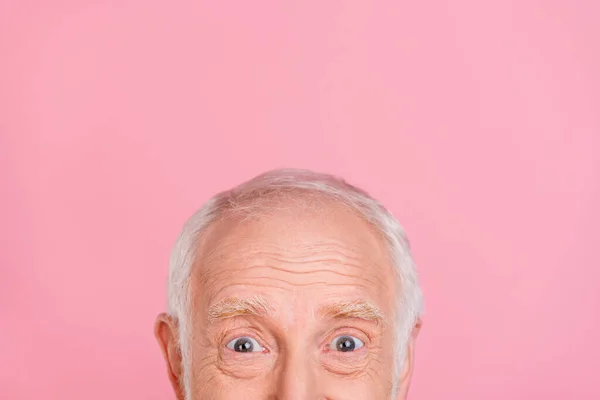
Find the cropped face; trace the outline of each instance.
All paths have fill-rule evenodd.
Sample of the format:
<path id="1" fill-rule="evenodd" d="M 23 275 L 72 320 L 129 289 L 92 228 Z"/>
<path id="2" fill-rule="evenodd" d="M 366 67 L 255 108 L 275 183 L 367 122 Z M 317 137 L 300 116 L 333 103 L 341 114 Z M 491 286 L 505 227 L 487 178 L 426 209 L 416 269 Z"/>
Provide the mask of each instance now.
<path id="1" fill-rule="evenodd" d="M 353 213 L 340 206 L 330 205 L 317 211 L 307 206 L 299 207 L 291 204 L 279 204 L 279 211 L 244 221 L 230 219 L 214 224 L 201 241 L 191 284 L 192 308 L 190 341 L 191 363 L 182 367 L 177 351 L 176 324 L 165 316 L 157 325 L 157 333 L 170 367 L 171 378 L 180 399 L 185 396 L 179 388 L 185 368 L 190 368 L 190 399 L 390 399 L 395 383 L 407 388 L 412 362 L 412 344 L 401 377 L 394 377 L 395 292 L 398 288 L 383 243 L 371 226 Z M 396 398 L 404 398 L 406 389 L 398 391 Z"/>

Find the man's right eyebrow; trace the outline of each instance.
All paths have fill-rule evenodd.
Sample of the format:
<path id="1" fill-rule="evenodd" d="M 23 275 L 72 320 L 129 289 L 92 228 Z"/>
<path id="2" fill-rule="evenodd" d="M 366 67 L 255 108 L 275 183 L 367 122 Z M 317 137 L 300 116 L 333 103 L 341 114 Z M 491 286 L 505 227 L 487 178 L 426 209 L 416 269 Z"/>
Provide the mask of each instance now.
<path id="1" fill-rule="evenodd" d="M 208 318 L 210 322 L 239 316 L 260 316 L 264 317 L 273 315 L 273 310 L 263 298 L 259 296 L 255 296 L 250 298 L 228 297 L 212 305 L 208 309 Z"/>

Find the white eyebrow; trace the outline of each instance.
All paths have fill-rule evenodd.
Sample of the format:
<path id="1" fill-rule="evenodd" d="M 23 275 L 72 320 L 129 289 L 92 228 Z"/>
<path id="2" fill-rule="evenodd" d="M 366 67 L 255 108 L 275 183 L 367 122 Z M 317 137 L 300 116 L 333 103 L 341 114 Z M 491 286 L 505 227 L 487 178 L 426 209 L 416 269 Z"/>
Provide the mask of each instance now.
<path id="1" fill-rule="evenodd" d="M 255 295 L 254 297 L 248 298 L 228 297 L 210 306 L 208 310 L 208 317 L 209 321 L 213 321 L 226 318 L 230 318 L 238 316 L 248 315 L 259 316 L 269 316 L 273 314 L 273 310 L 263 298 Z"/>
<path id="2" fill-rule="evenodd" d="M 363 300 L 356 300 L 354 301 L 344 301 L 338 302 L 321 307 L 320 312 L 324 317 L 337 319 L 346 318 L 357 318 L 369 321 L 373 321 L 378 323 L 383 322 L 383 314 L 377 306 L 370 302 Z"/>

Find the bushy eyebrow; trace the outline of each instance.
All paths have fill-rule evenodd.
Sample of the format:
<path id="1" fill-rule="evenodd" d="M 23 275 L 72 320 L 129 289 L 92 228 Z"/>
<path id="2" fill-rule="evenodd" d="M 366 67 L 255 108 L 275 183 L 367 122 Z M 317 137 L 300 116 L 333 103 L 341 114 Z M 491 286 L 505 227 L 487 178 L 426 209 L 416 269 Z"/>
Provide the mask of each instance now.
<path id="1" fill-rule="evenodd" d="M 239 316 L 269 316 L 273 314 L 273 310 L 263 298 L 258 296 L 248 298 L 228 297 L 210 306 L 208 310 L 208 317 L 209 321 L 212 321 Z"/>
<path id="2" fill-rule="evenodd" d="M 383 314 L 377 306 L 370 302 L 362 300 L 357 300 L 353 301 L 341 301 L 321 307 L 320 312 L 321 315 L 326 318 L 338 319 L 349 318 L 356 318 L 375 322 L 378 324 L 384 322 Z"/>
<path id="3" fill-rule="evenodd" d="M 228 297 L 210 306 L 208 310 L 208 318 L 211 322 L 223 319 L 239 316 L 248 316 L 273 317 L 274 311 L 262 297 L 258 296 L 248 298 Z M 383 314 L 377 306 L 370 302 L 363 300 L 355 300 L 353 301 L 341 301 L 325 305 L 319 308 L 319 313 L 320 317 L 333 319 L 354 318 L 375 322 L 378 324 L 384 321 Z"/>

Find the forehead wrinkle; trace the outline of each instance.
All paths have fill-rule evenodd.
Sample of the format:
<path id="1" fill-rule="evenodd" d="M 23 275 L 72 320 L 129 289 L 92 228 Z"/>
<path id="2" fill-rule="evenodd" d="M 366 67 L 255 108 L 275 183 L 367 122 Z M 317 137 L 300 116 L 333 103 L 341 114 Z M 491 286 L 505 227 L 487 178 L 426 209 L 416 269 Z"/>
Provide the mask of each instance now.
<path id="1" fill-rule="evenodd" d="M 221 244 L 203 257 L 202 264 L 209 266 L 218 260 L 219 264 L 241 261 L 245 264 L 259 266 L 263 264 L 260 260 L 278 262 L 286 264 L 329 264 L 333 266 L 337 264 L 359 269 L 370 270 L 384 268 L 388 265 L 387 260 L 378 260 L 356 251 L 351 251 L 327 244 L 321 244 L 298 246 L 294 245 L 285 247 L 266 243 L 258 243 L 250 245 L 241 246 L 236 242 Z M 232 247 L 235 251 L 229 252 Z"/>
<path id="2" fill-rule="evenodd" d="M 256 272 L 250 275 L 240 275 L 240 270 L 235 267 L 223 268 L 216 272 L 211 280 L 207 280 L 207 284 L 236 276 L 238 282 L 242 282 L 251 281 L 255 279 L 278 281 L 285 284 L 298 287 L 319 284 L 326 284 L 330 286 L 336 286 L 336 284 L 324 279 L 323 275 L 328 275 L 345 279 L 357 279 L 361 282 L 351 284 L 340 282 L 337 285 L 353 285 L 367 289 L 366 282 L 375 285 L 381 285 L 381 287 L 386 289 L 390 286 L 387 281 L 376 274 L 354 273 L 346 273 L 339 271 L 339 266 L 330 266 L 319 268 L 314 268 L 306 270 L 298 270 L 276 266 L 271 264 L 252 264 L 243 268 L 244 274 L 256 270 Z M 305 280 L 314 277 L 312 283 L 294 283 L 289 279 L 296 279 L 300 277 Z M 263 271 L 278 271 L 280 274 L 276 276 L 269 276 Z M 364 270 L 365 268 L 357 266 L 353 267 Z"/>
<path id="3" fill-rule="evenodd" d="M 276 272 L 280 275 L 270 277 L 274 279 L 281 278 L 287 275 L 301 277 L 308 279 L 313 275 L 318 282 L 323 279 L 318 275 L 327 274 L 347 279 L 356 279 L 379 286 L 385 290 L 389 290 L 391 282 L 387 274 L 383 275 L 388 265 L 375 264 L 369 260 L 350 260 L 336 257 L 332 258 L 324 254 L 314 254 L 309 258 L 302 260 L 268 252 L 245 253 L 227 256 L 222 260 L 205 263 L 204 273 L 199 273 L 206 287 L 212 287 L 214 283 L 221 282 L 225 279 L 235 278 L 244 280 L 250 279 L 255 275 L 265 277 L 267 273 Z M 345 271 L 343 267 L 351 269 Z"/>
<path id="4" fill-rule="evenodd" d="M 343 254 L 333 259 L 325 258 L 323 254 L 315 255 L 309 260 L 303 262 L 285 257 L 278 257 L 270 252 L 259 251 L 257 246 L 242 247 L 235 247 L 236 251 L 231 253 L 225 252 L 219 255 L 212 251 L 212 260 L 205 260 L 197 275 L 204 289 L 211 293 L 208 297 L 217 298 L 216 294 L 219 294 L 232 285 L 269 287 L 269 285 L 258 284 L 266 279 L 272 282 L 279 282 L 276 285 L 279 289 L 310 286 L 321 284 L 332 287 L 356 286 L 371 292 L 370 288 L 366 284 L 378 285 L 387 293 L 393 280 L 389 280 L 374 271 L 381 270 L 387 266 L 371 263 L 368 257 L 355 263 L 343 259 Z M 292 276 L 303 276 L 308 277 L 315 274 L 332 274 L 350 279 L 357 278 L 363 283 L 335 282 L 324 280 L 320 277 L 311 282 L 291 282 L 282 275 L 278 276 L 266 276 L 262 271 L 274 270 Z M 354 272 L 338 270 L 342 266 L 353 268 Z M 306 264 L 306 268 L 295 269 L 296 264 Z M 269 244 L 270 250 L 274 250 L 282 247 Z M 326 263 L 318 268 L 315 264 Z M 236 244 L 227 244 L 228 249 Z M 225 282 L 229 283 L 222 287 Z"/>
<path id="5" fill-rule="evenodd" d="M 219 256 L 231 247 L 235 248 L 239 248 L 239 241 L 242 239 L 246 241 L 244 248 L 249 251 L 260 252 L 269 249 L 274 253 L 287 253 L 296 257 L 301 257 L 319 252 L 335 254 L 343 257 L 357 259 L 372 258 L 374 257 L 367 257 L 363 249 L 357 245 L 334 239 L 329 238 L 325 240 L 322 239 L 318 241 L 297 240 L 290 246 L 289 244 L 281 245 L 274 243 L 265 242 L 263 237 L 253 237 L 244 236 L 240 238 L 234 233 L 229 233 L 211 246 L 212 250 L 203 254 L 206 260 Z"/>
<path id="6" fill-rule="evenodd" d="M 273 308 L 269 306 L 265 299 L 260 296 L 254 296 L 249 298 L 229 297 L 225 298 L 214 304 L 209 307 L 207 315 L 210 322 L 221 319 L 230 318 L 237 316 L 268 316 L 272 315 L 274 311 Z"/>
<path id="7" fill-rule="evenodd" d="M 237 278 L 253 279 L 244 273 L 240 276 L 236 271 L 247 272 L 255 268 L 274 267 L 281 269 L 281 273 L 289 273 L 299 276 L 308 276 L 318 271 L 305 271 L 295 268 L 295 264 L 302 263 L 299 259 L 305 257 L 304 264 L 323 263 L 328 264 L 326 270 L 341 276 L 340 271 L 350 278 L 356 272 L 364 283 L 377 283 L 386 292 L 391 289 L 393 279 L 386 278 L 393 269 L 389 262 L 385 245 L 379 236 L 368 227 L 364 228 L 359 227 L 354 240 L 347 241 L 337 237 L 321 236 L 318 231 L 314 239 L 309 236 L 293 239 L 288 243 L 279 243 L 277 237 L 269 238 L 262 235 L 261 228 L 262 221 L 251 221 L 250 224 L 258 223 L 258 230 L 235 218 L 224 216 L 213 223 L 200 237 L 197 255 L 192 272 L 195 276 L 194 293 L 203 293 L 203 299 L 216 298 L 215 291 L 222 292 L 224 288 L 219 286 L 233 278 L 233 284 L 240 283 Z M 338 270 L 338 265 L 351 268 L 348 272 Z M 269 287 L 258 282 L 251 282 L 252 286 Z M 294 229 L 293 224 L 287 226 L 283 225 L 282 229 Z M 318 284 L 331 284 L 318 279 Z M 347 286 L 339 283 L 330 286 Z M 364 242 L 359 239 L 366 234 Z M 360 283 L 354 286 L 364 287 Z"/>
<path id="8" fill-rule="evenodd" d="M 265 291 L 280 291 L 289 293 L 289 296 L 293 297 L 296 289 L 307 288 L 318 286 L 324 286 L 344 289 L 345 288 L 351 289 L 355 293 L 357 287 L 366 292 L 370 296 L 376 295 L 366 285 L 349 283 L 338 283 L 334 284 L 324 281 L 314 282 L 307 284 L 290 284 L 281 280 L 270 278 L 263 278 L 255 277 L 243 282 L 228 284 L 210 293 L 210 297 L 217 298 L 224 292 L 229 292 L 249 287 L 250 286 L 257 289 L 261 289 Z M 271 283 L 265 283 L 266 280 L 277 282 L 280 284 L 274 285 Z M 276 316 L 273 309 L 273 311 L 269 316 Z M 251 282 L 255 280 L 256 282 Z"/>

